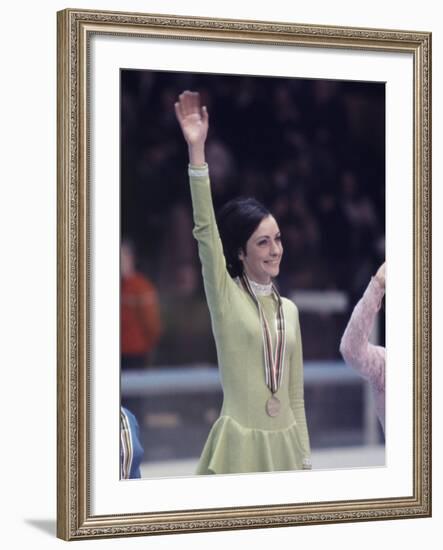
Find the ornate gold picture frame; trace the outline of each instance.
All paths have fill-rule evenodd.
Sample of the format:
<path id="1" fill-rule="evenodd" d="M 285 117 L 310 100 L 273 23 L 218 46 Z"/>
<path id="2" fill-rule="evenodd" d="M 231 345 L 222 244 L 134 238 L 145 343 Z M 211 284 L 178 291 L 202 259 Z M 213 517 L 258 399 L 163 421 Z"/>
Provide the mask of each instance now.
<path id="1" fill-rule="evenodd" d="M 189 17 L 67 9 L 58 13 L 58 245 L 58 376 L 57 380 L 58 416 L 57 528 L 59 537 L 66 540 L 137 535 L 147 535 L 424 517 L 431 516 L 431 33 L 425 32 L 335 27 L 269 22 L 225 20 Z M 261 498 L 248 505 L 223 500 L 224 505 L 163 504 L 143 481 L 130 481 L 131 485 L 150 505 L 101 511 L 96 505 L 95 485 L 96 465 L 91 454 L 92 443 L 103 428 L 102 419 L 93 411 L 96 391 L 93 368 L 96 322 L 94 292 L 91 281 L 91 267 L 99 261 L 94 221 L 97 205 L 92 184 L 95 168 L 91 152 L 96 148 L 91 96 L 98 69 L 93 50 L 95 37 L 131 42 L 137 47 L 145 41 L 155 45 L 156 57 L 165 43 L 189 41 L 202 47 L 237 45 L 287 52 L 310 49 L 321 55 L 335 50 L 363 56 L 376 53 L 381 61 L 388 56 L 394 65 L 405 60 L 410 64 L 411 128 L 411 176 L 410 233 L 404 234 L 411 260 L 409 265 L 412 293 L 404 299 L 411 307 L 411 333 L 405 336 L 411 365 L 410 394 L 404 397 L 409 404 L 411 422 L 409 434 L 412 450 L 405 475 L 409 489 L 403 494 L 401 488 L 390 496 L 385 494 L 337 499 L 320 498 L 315 490 L 311 497 L 300 500 L 295 490 L 289 497 L 276 502 L 265 489 Z M 203 493 L 211 490 L 203 485 L 206 480 L 190 480 Z M 280 483 L 285 483 L 284 474 L 268 474 Z M 159 494 L 166 480 L 155 480 Z M 118 386 L 118 380 L 111 380 L 109 385 Z"/>

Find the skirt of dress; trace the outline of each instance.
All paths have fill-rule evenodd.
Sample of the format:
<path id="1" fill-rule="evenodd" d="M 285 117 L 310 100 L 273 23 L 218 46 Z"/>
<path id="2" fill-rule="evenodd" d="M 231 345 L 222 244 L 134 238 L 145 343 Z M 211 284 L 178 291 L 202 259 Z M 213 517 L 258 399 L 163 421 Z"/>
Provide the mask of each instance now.
<path id="1" fill-rule="evenodd" d="M 301 447 L 297 427 L 295 422 L 285 429 L 279 430 L 266 430 L 244 427 L 229 416 L 220 416 L 213 425 L 203 450 L 196 473 L 201 474 L 218 474 L 287 471 L 303 469 L 303 463 Z"/>

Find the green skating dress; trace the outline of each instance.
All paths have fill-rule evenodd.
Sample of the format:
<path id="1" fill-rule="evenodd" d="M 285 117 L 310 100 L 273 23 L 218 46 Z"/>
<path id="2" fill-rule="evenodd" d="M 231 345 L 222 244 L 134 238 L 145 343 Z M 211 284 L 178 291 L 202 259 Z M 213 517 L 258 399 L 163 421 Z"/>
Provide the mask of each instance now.
<path id="1" fill-rule="evenodd" d="M 286 345 L 284 373 L 280 386 L 276 394 L 281 403 L 281 410 L 278 416 L 272 417 L 267 414 L 265 406 L 271 392 L 266 384 L 261 323 L 256 305 L 251 297 L 228 273 L 214 213 L 207 166 L 203 167 L 190 166 L 189 170 L 194 222 L 193 236 L 197 239 L 206 294 L 216 346 L 223 393 L 223 403 L 220 415 L 211 429 L 198 464 L 197 474 L 216 474 L 285 471 L 310 468 L 310 446 L 304 405 L 302 347 L 297 307 L 292 301 L 282 297 L 286 328 Z M 272 296 L 258 296 L 269 324 L 274 342 L 276 338 L 276 299 Z"/>

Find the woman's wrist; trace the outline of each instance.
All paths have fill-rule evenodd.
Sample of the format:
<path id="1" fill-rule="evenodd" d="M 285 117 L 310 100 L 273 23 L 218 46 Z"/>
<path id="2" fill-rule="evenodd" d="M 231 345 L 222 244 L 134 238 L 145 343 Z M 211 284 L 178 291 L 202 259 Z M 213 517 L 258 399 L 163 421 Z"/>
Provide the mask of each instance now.
<path id="1" fill-rule="evenodd" d="M 204 144 L 200 144 L 198 145 L 189 145 L 189 160 L 191 165 L 196 166 L 202 166 L 206 164 L 205 155 Z"/>
<path id="2" fill-rule="evenodd" d="M 384 290 L 385 288 L 386 283 L 385 270 L 385 263 L 383 263 L 378 269 L 374 277 L 379 284 Z"/>
<path id="3" fill-rule="evenodd" d="M 381 288 L 385 289 L 385 278 L 383 277 L 377 272 L 373 277 L 377 282 L 380 286 Z"/>

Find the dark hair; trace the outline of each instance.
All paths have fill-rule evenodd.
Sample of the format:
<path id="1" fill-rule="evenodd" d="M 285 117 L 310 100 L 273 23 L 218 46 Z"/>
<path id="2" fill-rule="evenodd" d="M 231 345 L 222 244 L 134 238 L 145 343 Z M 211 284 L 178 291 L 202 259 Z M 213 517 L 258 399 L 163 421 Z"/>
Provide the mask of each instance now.
<path id="1" fill-rule="evenodd" d="M 222 243 L 228 271 L 232 278 L 239 276 L 243 273 L 243 265 L 238 256 L 241 250 L 246 254 L 246 244 L 251 235 L 252 235 L 262 220 L 272 214 L 266 207 L 255 199 L 251 198 L 236 198 L 226 203 L 219 211 L 217 215 L 217 225 Z"/>

